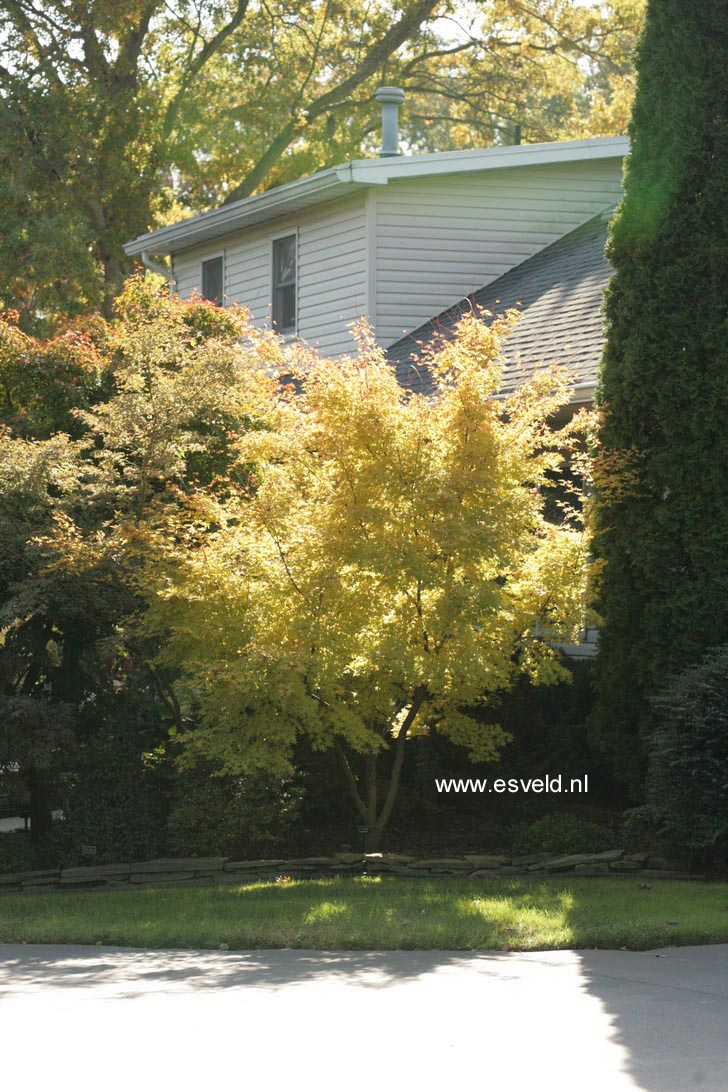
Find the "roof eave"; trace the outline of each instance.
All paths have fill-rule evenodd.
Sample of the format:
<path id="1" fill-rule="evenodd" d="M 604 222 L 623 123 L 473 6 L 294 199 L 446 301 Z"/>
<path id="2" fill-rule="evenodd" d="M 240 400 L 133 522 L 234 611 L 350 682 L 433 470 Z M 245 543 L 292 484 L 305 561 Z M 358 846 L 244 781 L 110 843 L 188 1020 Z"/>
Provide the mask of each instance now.
<path id="1" fill-rule="evenodd" d="M 434 175 L 541 165 L 619 158 L 625 156 L 629 150 L 628 137 L 611 137 L 513 146 L 438 153 L 420 156 L 392 158 L 385 160 L 360 160 L 349 164 L 353 180 L 369 184 L 373 181 L 388 181 L 404 178 L 428 177 Z M 380 178 L 385 170 L 387 178 Z"/>
<path id="2" fill-rule="evenodd" d="M 491 148 L 355 161 L 323 171 L 143 235 L 123 245 L 127 256 L 139 256 L 145 251 L 161 256 L 192 247 L 271 219 L 286 212 L 296 212 L 327 200 L 373 185 L 384 185 L 393 180 L 516 167 L 543 165 L 622 157 L 630 150 L 626 136 Z"/>
<path id="3" fill-rule="evenodd" d="M 342 194 L 362 188 L 362 183 L 353 178 L 349 163 L 232 203 L 142 235 L 124 245 L 124 252 L 132 257 L 147 251 L 161 256 L 192 247 L 274 217 L 279 212 L 307 208 L 331 197 L 332 191 L 339 190 Z"/>

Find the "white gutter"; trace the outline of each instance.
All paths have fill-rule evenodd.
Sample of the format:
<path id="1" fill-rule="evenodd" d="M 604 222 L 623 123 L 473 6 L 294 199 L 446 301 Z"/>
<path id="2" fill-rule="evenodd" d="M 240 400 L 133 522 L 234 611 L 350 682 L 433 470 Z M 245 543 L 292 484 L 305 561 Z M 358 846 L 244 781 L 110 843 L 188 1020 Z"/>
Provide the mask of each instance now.
<path id="1" fill-rule="evenodd" d="M 593 380 L 594 381 L 582 382 L 572 385 L 570 389 L 572 396 L 570 399 L 570 404 L 593 401 L 596 391 L 597 381 Z"/>
<path id="2" fill-rule="evenodd" d="M 568 405 L 573 405 L 585 403 L 593 401 L 596 392 L 597 380 L 592 380 L 569 385 L 569 396 Z M 507 391 L 501 391 L 493 396 L 493 399 L 499 401 L 505 401 L 515 393 L 515 389 Z"/>

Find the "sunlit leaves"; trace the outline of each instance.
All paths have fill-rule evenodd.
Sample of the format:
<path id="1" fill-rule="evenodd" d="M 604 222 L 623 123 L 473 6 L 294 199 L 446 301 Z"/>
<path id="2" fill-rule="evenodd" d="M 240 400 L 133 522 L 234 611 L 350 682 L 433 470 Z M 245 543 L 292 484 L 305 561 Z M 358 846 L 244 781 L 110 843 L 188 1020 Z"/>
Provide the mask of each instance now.
<path id="1" fill-rule="evenodd" d="M 285 766 L 294 739 L 305 735 L 321 748 L 341 739 L 358 751 L 376 751 L 399 732 L 416 694 L 422 706 L 412 732 L 431 724 L 481 758 L 493 758 L 506 739 L 500 729 L 477 724 L 466 715 L 470 705 L 510 685 L 521 671 L 542 683 L 565 677 L 553 640 L 572 640 L 583 621 L 587 545 L 578 524 L 548 521 L 545 496 L 565 468 L 576 438 L 547 424 L 568 398 L 567 383 L 558 371 L 548 369 L 509 401 L 496 398 L 500 383 L 499 342 L 514 320 L 512 316 L 489 325 L 475 314 L 462 320 L 456 340 L 429 360 L 439 390 L 434 400 L 403 393 L 382 354 L 362 330 L 359 355 L 330 363 L 301 348 L 295 390 L 269 383 L 253 388 L 257 426 L 241 434 L 235 446 L 241 462 L 254 466 L 254 488 L 232 488 L 212 504 L 196 497 L 186 519 L 207 523 L 203 550 L 171 549 L 162 568 L 149 573 L 157 597 L 152 614 L 156 628 L 169 634 L 168 660 L 187 677 L 189 698 L 202 713 L 202 726 L 191 737 L 191 747 L 213 754 L 230 770 Z"/>
<path id="2" fill-rule="evenodd" d="M 155 226 L 350 159 L 377 154 L 381 115 L 372 93 L 381 82 L 399 84 L 408 92 L 401 120 L 404 151 L 420 152 L 535 141 L 615 134 L 624 131 L 632 95 L 631 49 L 644 1 L 488 0 L 377 0 L 365 3 L 220 0 L 125 0 L 93 5 L 55 0 L 5 0 L 0 79 L 0 198 L 5 214 L 0 249 L 0 302 L 19 307 L 24 328 L 48 332 L 64 319 L 103 306 L 107 316 L 131 266 L 122 249 L 124 242 Z"/>

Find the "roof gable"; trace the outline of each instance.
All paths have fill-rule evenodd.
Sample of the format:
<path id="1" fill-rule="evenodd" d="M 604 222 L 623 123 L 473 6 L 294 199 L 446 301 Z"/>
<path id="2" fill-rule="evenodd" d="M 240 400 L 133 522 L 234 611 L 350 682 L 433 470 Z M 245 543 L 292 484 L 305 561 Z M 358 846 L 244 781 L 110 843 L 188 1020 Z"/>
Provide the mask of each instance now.
<path id="1" fill-rule="evenodd" d="M 588 400 L 593 392 L 603 345 L 602 316 L 602 295 L 612 271 L 604 253 L 609 218 L 602 214 L 591 219 L 474 294 L 456 304 L 392 345 L 386 355 L 394 366 L 400 383 L 409 389 L 426 394 L 432 387 L 431 379 L 423 360 L 425 346 L 441 338 L 452 339 L 457 321 L 475 305 L 497 314 L 516 306 L 521 312 L 521 318 L 502 348 L 505 361 L 503 393 L 509 392 L 525 381 L 540 365 L 558 361 L 569 369 L 578 393 L 574 401 Z"/>

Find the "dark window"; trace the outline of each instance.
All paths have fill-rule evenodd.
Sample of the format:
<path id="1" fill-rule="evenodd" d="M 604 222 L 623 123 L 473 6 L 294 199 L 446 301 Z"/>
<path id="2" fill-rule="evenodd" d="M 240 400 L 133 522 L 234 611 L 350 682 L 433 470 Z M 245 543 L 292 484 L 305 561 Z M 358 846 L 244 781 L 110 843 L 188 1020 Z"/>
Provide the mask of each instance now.
<path id="1" fill-rule="evenodd" d="M 223 257 L 218 257 L 202 262 L 202 297 L 215 303 L 221 305 L 223 301 Z"/>
<path id="2" fill-rule="evenodd" d="M 297 238 L 295 234 L 273 240 L 273 261 L 272 280 L 273 284 L 272 315 L 273 327 L 280 333 L 295 333 L 296 327 L 296 244 Z"/>

